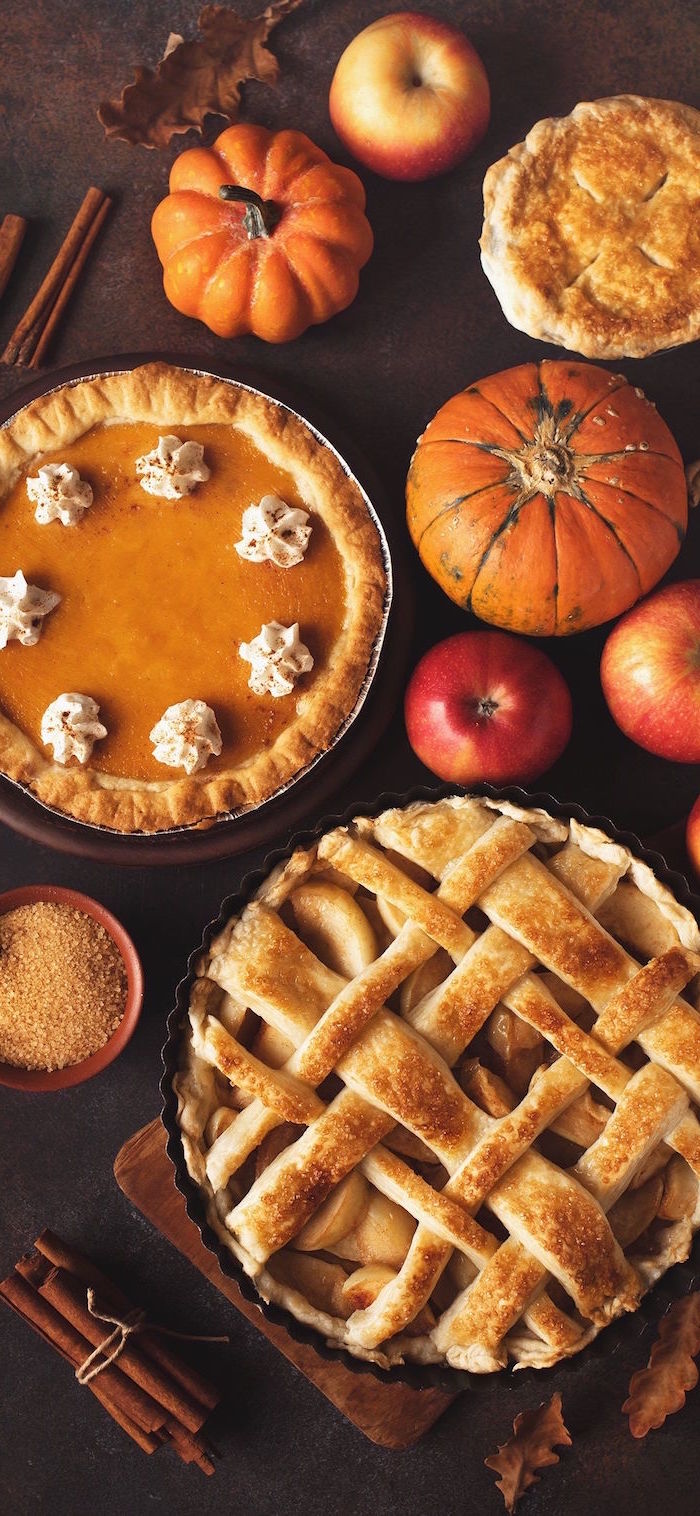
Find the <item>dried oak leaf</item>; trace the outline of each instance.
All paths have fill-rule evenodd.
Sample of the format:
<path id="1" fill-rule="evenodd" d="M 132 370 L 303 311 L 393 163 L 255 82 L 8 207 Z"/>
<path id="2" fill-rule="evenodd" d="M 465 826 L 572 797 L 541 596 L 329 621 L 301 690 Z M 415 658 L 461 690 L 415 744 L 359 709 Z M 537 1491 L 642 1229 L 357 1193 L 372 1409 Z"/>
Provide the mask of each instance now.
<path id="1" fill-rule="evenodd" d="M 508 1513 L 513 1513 L 517 1502 L 529 1486 L 538 1481 L 538 1470 L 559 1462 L 559 1455 L 553 1451 L 555 1445 L 570 1446 L 572 1440 L 563 1422 L 561 1396 L 557 1391 L 550 1400 L 532 1410 L 521 1413 L 514 1419 L 512 1436 L 498 1448 L 498 1452 L 485 1459 L 486 1466 L 496 1471 L 500 1476 L 496 1482 L 501 1493 Z"/>
<path id="2" fill-rule="evenodd" d="M 621 1409 L 629 1418 L 630 1431 L 635 1438 L 642 1438 L 652 1429 L 660 1427 L 668 1416 L 682 1408 L 687 1394 L 698 1382 L 698 1368 L 693 1360 L 700 1352 L 700 1292 L 695 1292 L 676 1302 L 661 1320 L 658 1337 L 652 1348 L 648 1366 L 635 1373 L 630 1382 L 628 1398 Z"/>
<path id="3" fill-rule="evenodd" d="M 126 86 L 119 99 L 101 102 L 97 114 L 108 138 L 150 148 L 167 146 L 173 135 L 193 129 L 201 132 L 206 115 L 222 115 L 232 120 L 237 119 L 242 83 L 250 79 L 275 84 L 279 71 L 277 60 L 264 44 L 275 26 L 300 4 L 302 0 L 275 0 L 253 19 L 243 19 L 227 6 L 209 5 L 202 10 L 198 23 L 200 36 L 189 42 L 171 33 L 164 57 L 155 69 L 135 67 L 135 82 Z"/>

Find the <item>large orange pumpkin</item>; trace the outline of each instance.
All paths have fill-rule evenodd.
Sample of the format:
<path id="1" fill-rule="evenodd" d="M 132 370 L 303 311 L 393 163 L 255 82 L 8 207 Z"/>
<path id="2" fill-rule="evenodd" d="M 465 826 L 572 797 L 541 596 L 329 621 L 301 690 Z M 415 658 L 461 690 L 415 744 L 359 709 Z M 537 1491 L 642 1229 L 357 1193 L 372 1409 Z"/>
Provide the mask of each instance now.
<path id="1" fill-rule="evenodd" d="M 419 440 L 407 479 L 407 519 L 412 538 L 428 571 L 452 599 L 487 622 L 530 635 L 568 635 L 599 624 L 623 612 L 656 584 L 678 553 L 687 523 L 687 494 L 681 458 L 675 440 L 649 400 L 622 377 L 595 366 L 571 361 L 542 361 L 496 373 L 454 396 L 442 407 Z"/>
<path id="2" fill-rule="evenodd" d="M 275 133 L 251 124 L 236 124 L 223 132 L 211 148 L 195 147 L 175 159 L 170 176 L 170 195 L 156 207 L 151 230 L 164 271 L 164 292 L 177 310 L 201 320 L 222 338 L 252 333 L 272 343 L 290 340 L 348 306 L 357 294 L 359 271 L 371 254 L 374 238 L 364 213 L 365 191 L 355 172 L 335 164 L 301 132 L 286 130 Z"/>

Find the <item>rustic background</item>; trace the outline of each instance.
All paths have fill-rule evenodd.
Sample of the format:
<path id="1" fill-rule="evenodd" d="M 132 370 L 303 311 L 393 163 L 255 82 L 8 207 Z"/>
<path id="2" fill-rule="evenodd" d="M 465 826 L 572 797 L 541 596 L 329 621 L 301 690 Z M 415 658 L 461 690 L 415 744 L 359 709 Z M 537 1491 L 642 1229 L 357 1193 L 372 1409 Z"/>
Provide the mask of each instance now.
<path id="1" fill-rule="evenodd" d="M 105 142 L 94 112 L 100 99 L 118 92 L 136 62 L 156 62 L 170 30 L 192 33 L 199 5 L 182 0 L 29 0 L 3 8 L 0 50 L 0 207 L 32 218 L 22 257 L 0 312 L 0 343 L 4 343 L 50 261 L 89 183 L 101 185 L 117 202 L 51 355 L 56 364 L 160 347 L 255 367 L 329 414 L 356 438 L 385 487 L 389 509 L 400 519 L 405 470 L 418 432 L 449 394 L 483 374 L 533 357 L 559 354 L 509 328 L 478 263 L 483 170 L 543 115 L 567 113 L 578 100 L 629 91 L 697 102 L 698 15 L 691 0 L 467 0 L 421 5 L 464 26 L 483 57 L 493 88 L 493 117 L 488 137 L 470 160 L 445 179 L 402 187 L 363 173 L 377 246 L 352 309 L 289 346 L 268 350 L 252 339 L 227 345 L 173 311 L 165 302 L 147 225 L 179 146 L 158 153 Z M 121 871 L 59 857 L 4 830 L 0 832 L 0 888 L 45 879 L 92 891 L 123 918 L 143 954 L 149 990 L 139 1032 L 119 1062 L 90 1085 L 52 1097 L 0 1092 L 0 1268 L 5 1272 L 45 1223 L 90 1249 L 168 1322 L 200 1331 L 230 1330 L 232 1346 L 209 1351 L 230 1389 L 214 1427 L 223 1458 L 211 1482 L 160 1454 L 150 1461 L 131 1445 L 42 1343 L 9 1314 L 3 1315 L 0 1493 L 13 1516 L 143 1513 L 154 1506 L 186 1515 L 233 1508 L 252 1516 L 322 1512 L 462 1516 L 503 1508 L 482 1458 L 507 1436 L 513 1414 L 546 1393 L 530 1381 L 508 1395 L 497 1384 L 459 1401 L 422 1445 L 403 1455 L 380 1453 L 363 1440 L 133 1212 L 117 1190 L 111 1171 L 115 1152 L 132 1130 L 155 1114 L 163 1024 L 188 949 L 256 856 L 187 870 Z M 531 1516 L 626 1509 L 645 1516 L 670 1498 L 680 1516 L 696 1512 L 700 1395 L 642 1446 L 632 1442 L 619 1412 L 630 1373 L 645 1353 L 641 1344 L 605 1368 L 584 1356 L 565 1377 L 563 1409 L 575 1443 L 525 1500 Z M 577 727 L 569 750 L 547 778 L 548 787 L 647 835 L 685 816 L 700 787 L 700 770 L 656 761 L 622 739 L 605 711 L 596 669 L 604 634 L 596 632 L 548 649 L 573 687 Z M 277 91 L 247 87 L 243 117 L 274 127 L 300 127 L 343 162 L 327 113 L 327 94 L 336 60 L 357 29 L 389 8 L 376 0 L 309 0 L 273 36 L 283 73 Z M 699 453 L 697 371 L 692 349 L 618 366 L 654 399 L 689 461 Z M 399 711 L 375 755 L 337 797 L 340 805 L 427 777 L 408 751 Z M 411 556 L 417 611 L 413 656 L 468 621 L 442 597 Z M 674 577 L 700 575 L 700 522 L 695 520 Z M 22 373 L 0 370 L 0 398 L 20 389 Z"/>

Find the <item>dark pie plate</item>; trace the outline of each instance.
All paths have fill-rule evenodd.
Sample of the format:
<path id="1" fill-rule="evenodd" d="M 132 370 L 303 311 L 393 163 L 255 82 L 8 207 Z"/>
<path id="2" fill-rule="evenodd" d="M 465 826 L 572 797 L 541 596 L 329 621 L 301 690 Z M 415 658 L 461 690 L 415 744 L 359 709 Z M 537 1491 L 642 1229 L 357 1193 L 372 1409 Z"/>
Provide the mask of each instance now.
<path id="1" fill-rule="evenodd" d="M 672 1302 L 700 1286 L 700 1231 L 696 1236 L 689 1260 L 670 1269 L 644 1297 L 637 1311 L 615 1320 L 578 1354 L 547 1369 L 504 1370 L 491 1374 L 479 1375 L 442 1365 L 402 1364 L 386 1370 L 353 1356 L 342 1345 L 332 1345 L 281 1307 L 262 1301 L 253 1283 L 208 1223 L 203 1197 L 187 1171 L 176 1115 L 177 1104 L 172 1085 L 198 957 L 232 916 L 239 914 L 275 866 L 286 860 L 296 847 L 307 847 L 331 828 L 349 823 L 355 816 L 375 816 L 388 807 L 404 806 L 418 800 L 438 800 L 462 791 L 452 784 L 433 787 L 417 787 L 404 794 L 384 793 L 372 802 L 357 801 L 342 814 L 323 818 L 315 827 L 296 834 L 268 855 L 261 867 L 245 876 L 238 891 L 224 899 L 218 916 L 205 927 L 201 943 L 189 957 L 186 974 L 177 987 L 175 1005 L 167 1020 L 167 1037 L 162 1052 L 164 1071 L 160 1086 L 163 1099 L 162 1119 L 167 1135 L 167 1151 L 174 1168 L 174 1183 L 185 1199 L 187 1214 L 197 1227 L 206 1247 L 216 1256 L 223 1273 L 236 1282 L 245 1298 L 256 1305 L 268 1320 L 285 1328 L 294 1340 L 310 1346 L 326 1361 L 340 1361 L 355 1373 L 370 1373 L 383 1383 L 402 1382 L 419 1389 L 434 1386 L 453 1394 L 463 1390 L 485 1392 L 520 1386 L 527 1381 L 547 1387 L 555 1374 L 570 1374 L 578 1362 L 593 1356 L 606 1359 L 626 1345 L 652 1331 Z M 619 830 L 609 819 L 590 814 L 578 804 L 562 802 L 545 793 L 530 793 L 518 787 L 500 788 L 486 785 L 471 787 L 468 793 L 543 809 L 554 816 L 597 827 L 651 867 L 655 875 L 700 922 L 700 897 L 693 894 L 683 875 L 670 869 L 660 854 L 645 847 L 634 834 Z"/>
<path id="2" fill-rule="evenodd" d="M 320 414 L 314 398 L 290 393 L 264 373 L 191 355 L 145 352 L 91 360 L 57 369 L 10 396 L 0 405 L 0 427 L 23 407 L 48 391 L 100 373 L 128 370 L 148 361 L 163 361 L 254 388 L 300 415 L 338 455 L 345 470 L 362 487 L 379 529 L 390 580 L 384 623 L 367 679 L 354 710 L 326 752 L 264 804 L 200 827 L 184 828 L 153 834 L 124 834 L 72 820 L 38 800 L 28 789 L 0 774 L 0 821 L 32 840 L 89 860 L 134 866 L 194 863 L 221 858 L 273 842 L 284 828 L 299 825 L 311 810 L 318 811 L 372 751 L 390 720 L 401 691 L 409 648 L 412 611 L 409 573 L 403 568 L 405 548 L 401 524 L 391 512 L 372 467 L 336 424 Z"/>

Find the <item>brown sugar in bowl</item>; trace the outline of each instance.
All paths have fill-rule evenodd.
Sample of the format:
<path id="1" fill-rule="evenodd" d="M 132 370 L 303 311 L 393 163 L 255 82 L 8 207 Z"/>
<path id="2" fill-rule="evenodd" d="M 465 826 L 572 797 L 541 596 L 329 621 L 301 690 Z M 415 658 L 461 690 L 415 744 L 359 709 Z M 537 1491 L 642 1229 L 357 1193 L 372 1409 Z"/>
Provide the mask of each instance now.
<path id="1" fill-rule="evenodd" d="M 90 917 L 103 927 L 117 947 L 126 972 L 127 988 L 125 1006 L 119 1025 L 103 1045 L 87 1058 L 55 1070 L 31 1069 L 0 1061 L 0 1084 L 19 1089 L 38 1091 L 60 1090 L 83 1082 L 106 1068 L 122 1051 L 132 1036 L 139 1018 L 143 999 L 143 971 L 136 948 L 123 926 L 104 906 L 91 897 L 71 889 L 49 885 L 27 885 L 0 894 L 0 916 L 20 907 L 42 903 L 49 903 L 68 906 Z"/>

